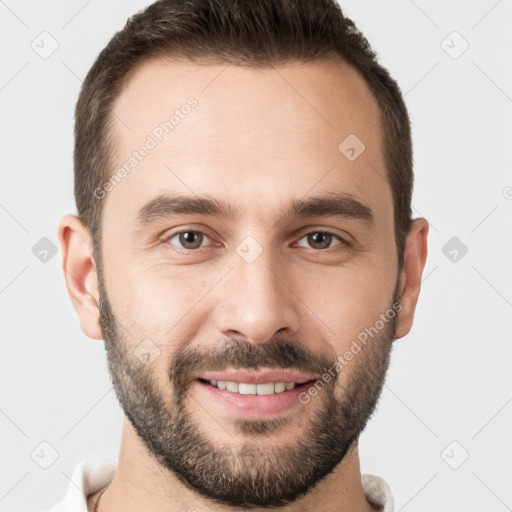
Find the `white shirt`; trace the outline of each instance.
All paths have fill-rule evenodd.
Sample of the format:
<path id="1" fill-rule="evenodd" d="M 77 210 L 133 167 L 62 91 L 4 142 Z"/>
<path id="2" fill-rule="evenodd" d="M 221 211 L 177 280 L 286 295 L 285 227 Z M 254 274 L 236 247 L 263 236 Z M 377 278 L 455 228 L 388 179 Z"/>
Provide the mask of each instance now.
<path id="1" fill-rule="evenodd" d="M 50 508 L 40 512 L 87 512 L 87 506 L 86 497 L 97 492 L 109 484 L 113 478 L 117 465 L 114 460 L 97 458 L 84 459 L 75 466 L 64 499 Z M 374 505 L 382 507 L 382 512 L 395 512 L 393 497 L 389 485 L 381 478 L 375 475 L 365 474 L 362 477 L 362 487 L 368 501 Z"/>

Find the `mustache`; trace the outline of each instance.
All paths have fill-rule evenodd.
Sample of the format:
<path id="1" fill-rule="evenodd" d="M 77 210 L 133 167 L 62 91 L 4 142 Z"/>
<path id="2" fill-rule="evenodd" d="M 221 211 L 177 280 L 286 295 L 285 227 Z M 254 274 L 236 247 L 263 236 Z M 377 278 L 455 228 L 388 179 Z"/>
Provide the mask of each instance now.
<path id="1" fill-rule="evenodd" d="M 337 360 L 335 356 L 330 356 L 318 350 L 313 350 L 296 341 L 275 338 L 265 344 L 257 345 L 241 339 L 230 339 L 212 348 L 203 349 L 187 347 L 176 354 L 170 369 L 170 377 L 176 391 L 185 391 L 193 379 L 193 375 L 200 373 L 215 371 L 224 371 L 230 369 L 238 369 L 258 370 L 263 368 L 292 369 L 315 375 L 323 375 Z"/>

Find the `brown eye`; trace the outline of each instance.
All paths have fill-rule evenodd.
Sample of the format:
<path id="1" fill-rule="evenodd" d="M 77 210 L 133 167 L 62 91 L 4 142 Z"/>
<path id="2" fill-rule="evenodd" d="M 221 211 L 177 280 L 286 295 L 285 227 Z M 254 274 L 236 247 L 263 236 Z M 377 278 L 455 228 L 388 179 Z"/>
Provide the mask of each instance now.
<path id="1" fill-rule="evenodd" d="M 209 240 L 209 236 L 199 231 L 189 230 L 177 233 L 168 238 L 167 241 L 173 245 L 178 245 L 178 247 L 189 250 L 193 250 L 201 248 L 203 241 Z M 171 241 L 177 238 L 177 244 Z"/>
<path id="2" fill-rule="evenodd" d="M 341 242 L 333 245 L 335 246 L 342 245 L 346 242 L 341 237 L 333 233 L 326 231 L 319 231 L 321 230 L 311 232 L 304 236 L 301 240 L 305 238 L 308 244 L 311 248 L 319 250 L 323 250 L 331 248 L 331 243 L 336 239 Z M 301 245 L 300 243 L 297 245 Z"/>

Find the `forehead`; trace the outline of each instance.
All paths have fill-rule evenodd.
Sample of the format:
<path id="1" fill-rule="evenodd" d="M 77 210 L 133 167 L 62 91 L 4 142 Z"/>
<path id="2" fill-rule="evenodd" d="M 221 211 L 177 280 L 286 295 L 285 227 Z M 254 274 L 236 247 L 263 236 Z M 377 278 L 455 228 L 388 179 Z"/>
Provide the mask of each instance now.
<path id="1" fill-rule="evenodd" d="M 106 208 L 122 208 L 134 214 L 139 206 L 158 194 L 167 193 L 207 194 L 221 196 L 234 203 L 244 202 L 244 208 L 268 210 L 281 198 L 287 200 L 313 192 L 339 190 L 377 202 L 389 202 L 391 196 L 385 175 L 380 126 L 375 127 L 381 114 L 376 101 L 365 81 L 352 67 L 338 60 L 287 63 L 262 69 L 223 64 L 204 65 L 181 60 L 160 59 L 144 63 L 135 70 L 112 107 L 116 159 L 114 171 L 125 170 L 108 193 Z M 353 147 L 360 157 L 344 151 Z M 249 197 L 260 198 L 259 203 L 248 201 Z"/>
<path id="2" fill-rule="evenodd" d="M 236 134 L 238 142 L 243 137 L 247 144 L 256 138 L 251 129 L 265 130 L 269 142 L 275 132 L 291 141 L 302 134 L 310 139 L 318 128 L 320 139 L 330 132 L 335 142 L 349 130 L 358 131 L 360 138 L 369 138 L 367 132 L 378 121 L 380 114 L 376 101 L 367 84 L 354 68 L 340 60 L 331 59 L 306 63 L 295 62 L 259 69 L 228 64 L 197 64 L 181 60 L 158 59 L 149 61 L 136 67 L 113 105 L 115 131 L 121 135 L 124 143 L 138 143 L 132 138 L 144 133 L 149 133 L 159 123 L 166 120 L 192 96 L 196 98 L 198 103 L 191 121 L 182 124 L 179 131 L 191 134 L 195 131 L 212 137 L 204 141 L 209 151 L 216 149 L 220 152 L 216 138 Z M 372 130 L 377 136 L 380 130 Z"/>

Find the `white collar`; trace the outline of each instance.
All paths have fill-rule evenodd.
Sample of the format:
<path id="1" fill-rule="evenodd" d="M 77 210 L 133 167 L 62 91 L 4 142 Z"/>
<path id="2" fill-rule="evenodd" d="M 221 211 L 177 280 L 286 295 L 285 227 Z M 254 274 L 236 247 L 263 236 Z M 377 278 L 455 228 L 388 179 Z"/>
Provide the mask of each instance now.
<path id="1" fill-rule="evenodd" d="M 87 512 L 87 496 L 95 493 L 106 486 L 112 481 L 117 465 L 116 461 L 110 459 L 93 458 L 81 460 L 74 468 L 64 499 L 45 512 Z M 363 490 L 368 501 L 374 505 L 382 507 L 382 512 L 394 512 L 394 502 L 390 487 L 385 480 L 378 476 L 369 474 L 362 474 L 362 481 Z"/>

